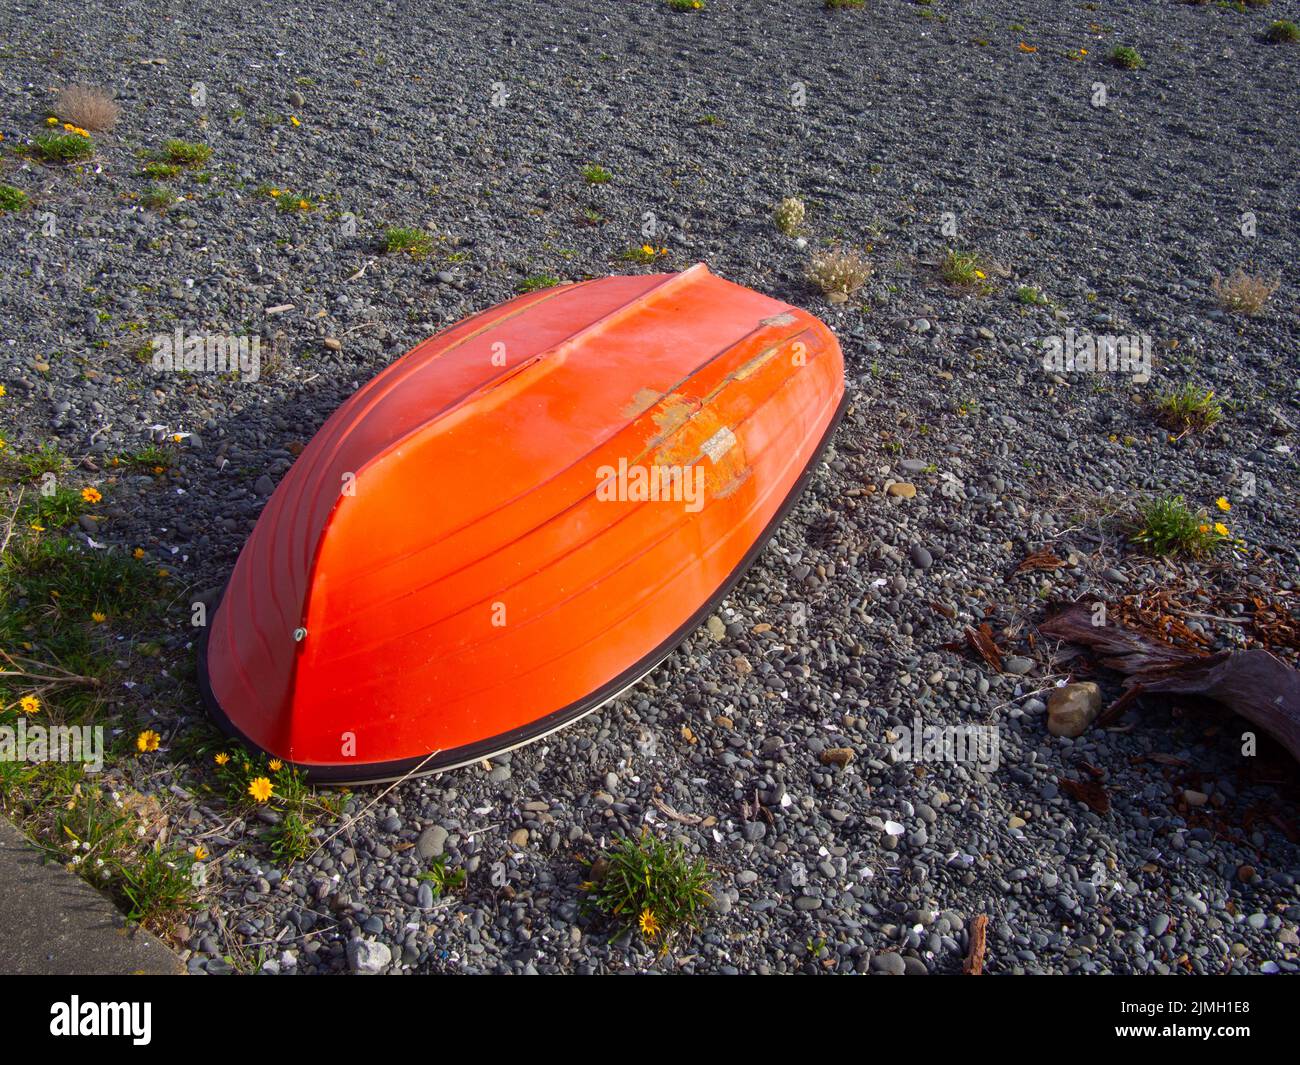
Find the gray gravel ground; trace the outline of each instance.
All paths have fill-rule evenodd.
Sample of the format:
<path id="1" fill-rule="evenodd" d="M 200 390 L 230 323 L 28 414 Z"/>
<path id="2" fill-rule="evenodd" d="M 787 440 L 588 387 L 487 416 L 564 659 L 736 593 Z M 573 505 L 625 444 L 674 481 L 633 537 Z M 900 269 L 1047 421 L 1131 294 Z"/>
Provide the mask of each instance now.
<path id="1" fill-rule="evenodd" d="M 1043 704 L 1053 683 L 1092 675 L 1086 658 L 1033 635 L 1048 600 L 1173 589 L 1214 617 L 1239 593 L 1293 590 L 1297 564 L 1297 140 L 1299 49 L 1262 40 L 1270 19 L 1300 17 L 1296 2 L 1243 12 L 1171 2 L 1084 4 L 872 0 L 861 10 L 719 0 L 686 15 L 649 0 L 514 0 L 488 5 L 169 3 L 0 0 L 2 180 L 26 190 L 34 206 L 0 218 L 0 422 L 11 449 L 50 441 L 97 461 L 103 520 L 75 533 L 125 550 L 141 545 L 191 591 L 220 586 L 271 487 L 312 432 L 355 387 L 439 327 L 507 298 L 532 274 L 568 279 L 707 261 L 715 272 L 820 313 L 844 343 L 853 407 L 820 474 L 758 565 L 678 653 L 619 703 L 536 745 L 473 768 L 349 800 L 355 819 L 307 864 L 277 865 L 247 827 L 193 802 L 175 827 L 181 839 L 221 827 L 207 906 L 181 931 L 192 970 L 598 972 L 654 967 L 692 972 L 958 972 L 975 916 L 988 915 L 990 972 L 1263 972 L 1299 969 L 1295 767 L 1267 745 L 1258 759 L 1240 757 L 1241 722 L 1210 710 L 1151 705 L 1072 741 L 1047 734 Z M 688 948 L 661 957 L 579 913 L 585 857 L 648 822 L 707 858 L 718 873 L 713 913 Z M 1200 506 L 1226 495 L 1243 551 L 1229 560 L 1187 567 L 1135 555 L 1103 515 L 1149 491 L 1179 491 Z M 57 86 L 76 80 L 112 87 L 124 116 L 81 169 L 28 163 L 12 151 L 42 129 Z M 153 373 L 135 357 L 144 338 L 176 329 L 262 335 L 265 365 L 257 383 Z M 200 725 L 186 610 L 173 609 L 160 662 L 124 698 L 153 713 L 168 742 Z M 1152 337 L 1154 378 L 1044 372 L 1038 343 L 1066 329 Z M 889 740 L 918 714 L 928 723 L 997 725 L 999 766 L 896 759 Z M 140 156 L 171 136 L 210 143 L 212 161 L 172 183 L 187 198 L 165 212 L 141 207 Z M 846 304 L 830 305 L 804 280 L 810 252 L 834 239 L 869 247 L 877 274 Z M 1187 381 L 1214 389 L 1227 406 L 1220 428 L 1174 440 L 1152 420 L 1151 397 Z M 1249 319 L 1217 309 L 1210 280 L 1239 266 L 1282 281 L 1264 315 Z M 102 461 L 165 432 L 189 433 L 168 476 L 114 474 Z M 983 253 L 993 291 L 971 294 L 944 283 L 934 266 L 950 245 Z M 381 254 L 378 236 L 389 225 L 426 226 L 439 240 L 428 259 Z M 1010 657 L 1002 674 L 949 645 L 987 618 Z M 619 263 L 649 211 L 669 252 L 652 268 Z M 466 891 L 438 901 L 417 876 L 438 856 L 468 872 Z M 778 234 L 770 210 L 788 194 L 809 204 L 801 240 Z M 1102 814 L 1065 795 L 1059 780 L 1099 778 L 1111 802 Z M 1051 544 L 1065 568 L 1010 576 L 1026 553 Z M 1199 619 L 1214 647 L 1244 640 L 1249 627 Z M 1120 71 L 1105 58 L 1120 43 L 1138 48 L 1147 67 Z M 262 185 L 307 197 L 312 211 L 280 211 Z M 849 766 L 823 765 L 825 747 L 853 748 Z M 1017 303 L 1019 285 L 1037 286 L 1051 305 Z M 607 185 L 582 180 L 588 162 L 609 168 Z M 178 763 L 172 783 L 192 789 L 197 772 Z M 703 823 L 668 822 L 654 799 Z M 891 479 L 915 485 L 914 498 L 890 495 Z"/>

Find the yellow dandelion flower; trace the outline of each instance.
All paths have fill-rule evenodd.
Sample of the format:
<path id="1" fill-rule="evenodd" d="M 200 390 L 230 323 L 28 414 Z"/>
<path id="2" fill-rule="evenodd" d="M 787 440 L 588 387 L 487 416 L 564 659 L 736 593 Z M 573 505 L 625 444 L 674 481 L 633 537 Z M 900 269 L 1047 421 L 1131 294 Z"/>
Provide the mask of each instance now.
<path id="1" fill-rule="evenodd" d="M 1204 534 L 1210 532 L 1210 525 L 1203 523 L 1198 526 L 1198 531 Z"/>
<path id="2" fill-rule="evenodd" d="M 6 395 L 6 389 L 4 385 L 0 384 L 0 399 Z"/>
<path id="3" fill-rule="evenodd" d="M 202 861 L 206 859 L 209 853 L 201 844 L 194 847 L 193 856 L 196 861 Z"/>
<path id="4" fill-rule="evenodd" d="M 982 280 L 986 278 L 985 273 L 979 270 L 975 270 L 975 275 L 977 278 Z"/>
<path id="5" fill-rule="evenodd" d="M 134 558 L 137 560 L 143 559 L 145 554 L 144 550 L 140 547 L 136 547 L 132 553 Z"/>
<path id="6" fill-rule="evenodd" d="M 157 576 L 162 577 L 169 577 L 169 572 L 166 568 L 161 568 L 157 570 Z"/>
<path id="7" fill-rule="evenodd" d="M 296 116 L 290 116 L 290 120 L 293 126 L 297 127 L 302 125 Z"/>
<path id="8" fill-rule="evenodd" d="M 23 713 L 29 715 L 39 712 L 41 705 L 39 698 L 31 694 L 23 696 L 20 700 L 20 707 Z"/>
<path id="9" fill-rule="evenodd" d="M 46 124 L 53 126 L 59 124 L 57 117 L 53 116 L 49 116 L 46 120 Z"/>
<path id="10" fill-rule="evenodd" d="M 273 794 L 273 785 L 267 777 L 257 777 L 248 784 L 248 793 L 257 803 L 266 803 Z"/>
<path id="11" fill-rule="evenodd" d="M 100 502 L 103 497 L 101 493 L 93 487 L 89 487 L 82 488 L 81 497 L 85 502 L 93 504 Z"/>
<path id="12" fill-rule="evenodd" d="M 651 909 L 647 908 L 642 911 L 639 920 L 639 927 L 647 939 L 654 939 L 659 930 L 659 924 Z"/>
<path id="13" fill-rule="evenodd" d="M 299 209 L 304 210 L 308 210 L 311 206 L 308 200 L 303 199 L 299 199 L 298 204 Z"/>
<path id="14" fill-rule="evenodd" d="M 649 255 L 655 254 L 653 246 L 645 244 L 641 246 L 641 251 Z"/>
<path id="15" fill-rule="evenodd" d="M 270 190 L 269 195 L 273 198 L 278 198 L 281 194 L 280 190 L 274 188 Z"/>
<path id="16" fill-rule="evenodd" d="M 104 612 L 98 611 L 93 611 L 91 615 L 92 621 L 98 624 L 105 622 L 107 620 L 107 616 Z"/>
<path id="17" fill-rule="evenodd" d="M 1218 523 L 1216 522 L 1214 526 L 1214 530 L 1220 537 L 1227 537 L 1230 535 L 1228 527 L 1222 523 Z"/>
<path id="18" fill-rule="evenodd" d="M 33 531 L 40 532 L 44 532 L 46 528 L 42 525 L 34 522 L 35 523 L 31 523 L 30 527 Z"/>
<path id="19" fill-rule="evenodd" d="M 155 475 L 159 475 L 163 473 L 165 468 L 161 466 L 152 466 L 152 471 Z"/>
<path id="20" fill-rule="evenodd" d="M 230 757 L 228 753 L 224 752 L 219 752 L 214 757 L 214 762 L 219 766 L 223 766 L 229 763 Z"/>
<path id="21" fill-rule="evenodd" d="M 139 733 L 136 742 L 137 750 L 141 753 L 153 752 L 159 749 L 161 738 L 157 731 L 150 729 L 146 729 Z"/>
<path id="22" fill-rule="evenodd" d="M 1216 501 L 1216 505 L 1221 511 L 1226 512 L 1230 511 L 1231 505 L 1229 501 L 1224 497 L 1219 497 Z"/>
<path id="23" fill-rule="evenodd" d="M 283 767 L 283 762 L 278 759 L 272 759 L 268 764 L 268 768 L 273 772 L 279 772 Z"/>

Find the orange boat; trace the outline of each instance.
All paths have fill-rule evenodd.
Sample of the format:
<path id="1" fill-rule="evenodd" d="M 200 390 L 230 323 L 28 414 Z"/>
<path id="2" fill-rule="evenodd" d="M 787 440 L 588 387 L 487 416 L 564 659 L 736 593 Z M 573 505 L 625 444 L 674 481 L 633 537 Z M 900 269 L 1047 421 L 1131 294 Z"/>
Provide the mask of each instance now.
<path id="1" fill-rule="evenodd" d="M 226 732 L 326 783 L 371 782 L 456 767 L 538 739 L 604 704 L 654 668 L 700 622 L 758 554 L 810 475 L 843 410 L 842 352 L 830 329 L 806 312 L 719 278 L 700 264 L 681 273 L 609 277 L 530 293 L 475 315 L 419 345 L 355 393 L 328 419 L 273 492 L 241 554 L 199 649 L 199 675 L 207 707 Z"/>

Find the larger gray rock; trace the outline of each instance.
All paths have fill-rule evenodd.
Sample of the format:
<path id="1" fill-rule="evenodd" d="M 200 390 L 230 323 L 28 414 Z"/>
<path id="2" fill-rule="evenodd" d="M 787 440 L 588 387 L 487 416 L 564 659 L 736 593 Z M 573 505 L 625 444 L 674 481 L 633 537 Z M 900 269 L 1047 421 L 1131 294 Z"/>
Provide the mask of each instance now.
<path id="1" fill-rule="evenodd" d="M 384 972 L 392 961 L 392 951 L 387 945 L 377 941 L 361 939 L 352 939 L 347 946 L 347 955 L 349 970 L 357 975 L 375 975 Z"/>

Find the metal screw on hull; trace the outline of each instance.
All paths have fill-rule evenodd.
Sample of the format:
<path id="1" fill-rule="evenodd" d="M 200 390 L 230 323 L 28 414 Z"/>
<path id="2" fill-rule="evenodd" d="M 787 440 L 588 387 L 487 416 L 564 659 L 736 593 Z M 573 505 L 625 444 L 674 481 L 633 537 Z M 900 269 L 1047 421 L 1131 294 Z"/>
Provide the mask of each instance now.
<path id="1" fill-rule="evenodd" d="M 307 629 L 300 627 L 294 630 L 293 637 L 295 642 L 302 642 L 305 638 L 307 634 Z"/>

